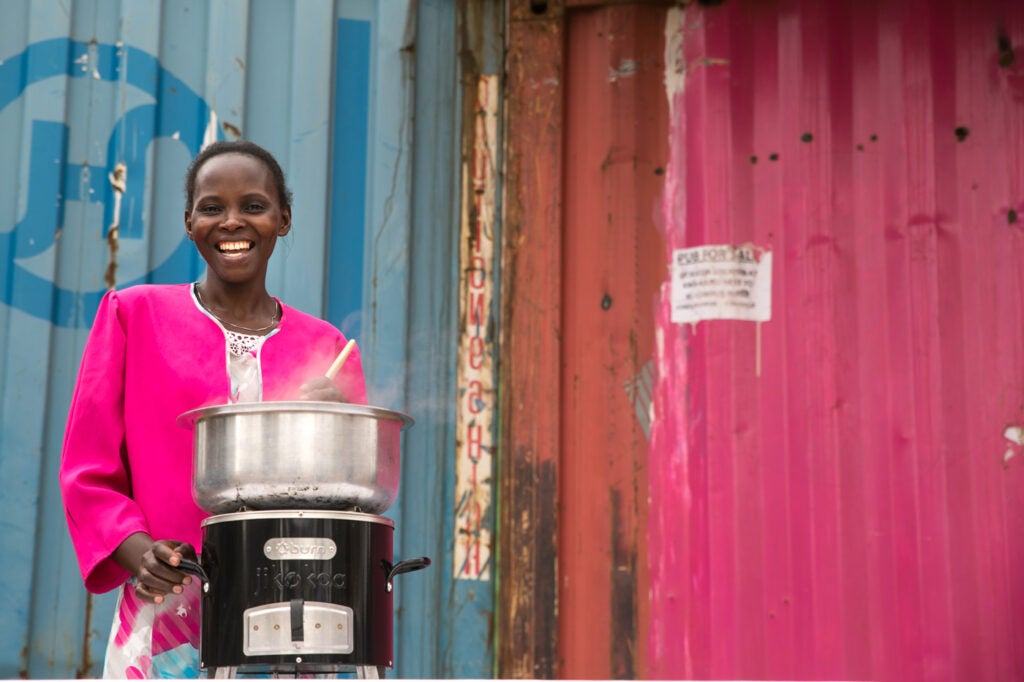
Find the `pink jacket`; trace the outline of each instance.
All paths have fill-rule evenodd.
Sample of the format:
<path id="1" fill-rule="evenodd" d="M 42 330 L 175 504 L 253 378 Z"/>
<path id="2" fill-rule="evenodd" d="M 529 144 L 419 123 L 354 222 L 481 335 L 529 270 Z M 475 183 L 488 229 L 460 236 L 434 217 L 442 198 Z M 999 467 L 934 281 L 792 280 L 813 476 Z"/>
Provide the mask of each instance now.
<path id="1" fill-rule="evenodd" d="M 130 577 L 110 556 L 122 541 L 136 531 L 148 532 L 154 538 L 187 541 L 200 549 L 200 522 L 208 515 L 196 506 L 191 497 L 192 431 L 177 425 L 178 415 L 201 406 L 227 403 L 230 390 L 224 335 L 220 327 L 194 304 L 189 284 L 175 285 L 142 285 L 108 293 L 102 300 L 84 352 L 68 418 L 60 474 L 67 521 L 87 590 L 98 593 L 114 589 Z M 347 341 L 331 324 L 283 304 L 279 328 L 266 339 L 259 353 L 264 401 L 294 399 L 303 381 L 323 374 Z M 366 404 L 366 391 L 358 349 L 354 349 L 335 381 L 352 402 Z"/>

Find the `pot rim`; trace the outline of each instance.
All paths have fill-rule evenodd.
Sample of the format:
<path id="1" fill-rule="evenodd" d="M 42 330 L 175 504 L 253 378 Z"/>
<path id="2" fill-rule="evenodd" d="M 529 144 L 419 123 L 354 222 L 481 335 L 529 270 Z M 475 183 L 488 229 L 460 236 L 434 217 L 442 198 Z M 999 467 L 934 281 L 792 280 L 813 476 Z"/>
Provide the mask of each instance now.
<path id="1" fill-rule="evenodd" d="M 396 411 L 375 406 L 325 401 L 267 401 L 212 405 L 191 410 L 178 416 L 176 422 L 182 428 L 193 429 L 199 421 L 217 416 L 271 413 L 310 412 L 322 413 L 326 412 L 347 415 L 371 417 L 380 420 L 400 421 L 402 432 L 411 427 L 415 422 L 409 415 Z"/>

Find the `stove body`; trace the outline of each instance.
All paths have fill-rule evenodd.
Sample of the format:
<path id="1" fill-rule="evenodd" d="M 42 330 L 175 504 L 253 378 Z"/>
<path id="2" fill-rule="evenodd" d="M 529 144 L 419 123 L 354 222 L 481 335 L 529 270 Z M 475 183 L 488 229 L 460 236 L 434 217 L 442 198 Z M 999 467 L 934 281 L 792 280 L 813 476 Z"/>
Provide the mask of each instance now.
<path id="1" fill-rule="evenodd" d="M 394 522 L 384 517 L 352 511 L 248 511 L 211 516 L 203 524 L 202 567 L 208 577 L 203 587 L 200 663 L 202 668 L 234 669 L 241 673 L 330 673 L 350 671 L 363 667 L 392 668 L 393 626 L 392 577 L 403 569 L 392 564 Z"/>

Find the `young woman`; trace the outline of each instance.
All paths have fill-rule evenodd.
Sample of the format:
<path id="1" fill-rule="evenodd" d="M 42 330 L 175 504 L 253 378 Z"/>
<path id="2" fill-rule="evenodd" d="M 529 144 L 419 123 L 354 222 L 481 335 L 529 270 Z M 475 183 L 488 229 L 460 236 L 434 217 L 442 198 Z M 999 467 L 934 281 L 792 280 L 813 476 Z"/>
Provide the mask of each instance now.
<path id="1" fill-rule="evenodd" d="M 359 351 L 353 352 L 333 381 L 323 375 L 347 341 L 331 324 L 285 305 L 266 291 L 267 265 L 278 239 L 291 230 L 291 199 L 282 170 L 271 154 L 253 143 L 241 141 L 211 144 L 194 159 L 186 178 L 185 230 L 208 266 L 201 282 L 175 285 L 142 285 L 108 293 L 101 303 L 85 349 L 69 413 L 60 475 L 67 521 L 86 587 L 95 594 L 121 588 L 104 669 L 105 678 L 190 677 L 198 676 L 199 583 L 177 568 L 183 559 L 194 559 L 204 513 L 191 499 L 192 432 L 176 424 L 178 415 L 201 406 L 243 401 L 298 399 L 367 402 Z"/>

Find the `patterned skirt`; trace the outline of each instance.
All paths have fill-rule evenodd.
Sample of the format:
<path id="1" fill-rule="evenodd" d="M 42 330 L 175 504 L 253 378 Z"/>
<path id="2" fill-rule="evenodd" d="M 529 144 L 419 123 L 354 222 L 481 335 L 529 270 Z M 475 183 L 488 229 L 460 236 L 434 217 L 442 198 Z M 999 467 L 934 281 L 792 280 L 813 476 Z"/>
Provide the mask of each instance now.
<path id="1" fill-rule="evenodd" d="M 185 585 L 183 594 L 168 594 L 161 604 L 154 604 L 136 597 L 134 580 L 126 583 L 120 590 L 105 658 L 103 677 L 119 679 L 199 678 L 198 650 L 200 637 L 200 581 L 194 579 L 189 585 Z"/>

